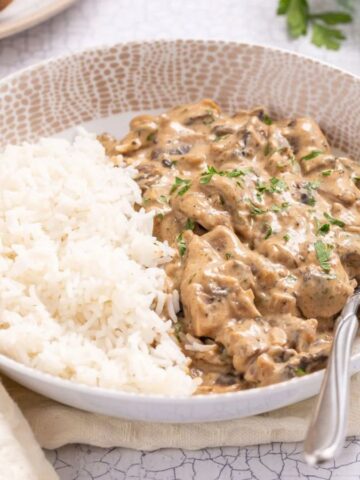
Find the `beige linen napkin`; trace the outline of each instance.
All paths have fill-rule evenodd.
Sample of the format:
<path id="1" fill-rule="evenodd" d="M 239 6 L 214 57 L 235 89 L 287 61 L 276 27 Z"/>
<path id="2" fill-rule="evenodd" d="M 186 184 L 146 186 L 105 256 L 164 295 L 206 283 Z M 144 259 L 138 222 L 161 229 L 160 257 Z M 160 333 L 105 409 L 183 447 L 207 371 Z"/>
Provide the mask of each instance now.
<path id="1" fill-rule="evenodd" d="M 35 436 L 42 447 L 49 448 L 56 448 L 68 443 L 84 443 L 102 447 L 120 446 L 137 449 L 150 450 L 166 447 L 194 449 L 216 446 L 241 446 L 279 441 L 286 442 L 303 440 L 310 415 L 314 405 L 314 398 L 269 413 L 247 418 L 222 422 L 183 425 L 173 424 L 158 424 L 128 421 L 85 412 L 62 405 L 32 392 L 8 380 L 3 380 L 8 392 L 17 403 L 31 426 Z M 351 404 L 348 433 L 350 435 L 360 434 L 360 373 L 352 378 L 351 393 Z"/>
<path id="2" fill-rule="evenodd" d="M 58 478 L 53 469 L 47 461 L 34 436 L 28 424 L 21 413 L 18 407 L 12 400 L 0 382 L 0 480 L 54 480 Z"/>

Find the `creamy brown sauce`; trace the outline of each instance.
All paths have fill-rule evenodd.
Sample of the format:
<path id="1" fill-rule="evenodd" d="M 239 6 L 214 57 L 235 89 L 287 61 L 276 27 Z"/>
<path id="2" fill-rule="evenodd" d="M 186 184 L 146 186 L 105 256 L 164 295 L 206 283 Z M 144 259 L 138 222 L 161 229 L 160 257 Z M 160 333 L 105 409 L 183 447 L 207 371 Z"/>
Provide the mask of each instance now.
<path id="1" fill-rule="evenodd" d="M 192 373 L 204 378 L 199 392 L 227 391 L 271 384 L 324 367 L 331 346 L 333 321 L 356 286 L 360 273 L 360 194 L 357 177 L 360 183 L 360 165 L 350 159 L 333 155 L 325 136 L 312 118 L 272 120 L 262 108 L 226 116 L 212 100 L 204 100 L 196 104 L 179 106 L 159 116 L 143 115 L 132 119 L 130 132 L 120 141 L 103 134 L 100 138 L 114 161 L 124 161 L 138 168 L 137 180 L 143 192 L 144 208 L 157 210 L 154 232 L 159 239 L 168 241 L 179 252 L 166 268 L 172 288 L 179 289 L 182 309 L 175 331 L 184 350 L 192 359 Z"/>

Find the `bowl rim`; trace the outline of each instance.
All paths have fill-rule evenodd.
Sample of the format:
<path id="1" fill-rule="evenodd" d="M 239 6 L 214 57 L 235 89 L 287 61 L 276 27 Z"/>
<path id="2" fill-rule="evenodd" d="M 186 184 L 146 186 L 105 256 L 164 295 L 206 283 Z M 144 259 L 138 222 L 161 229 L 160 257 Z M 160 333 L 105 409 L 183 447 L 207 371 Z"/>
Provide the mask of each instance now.
<path id="1" fill-rule="evenodd" d="M 310 385 L 314 382 L 319 382 L 324 374 L 324 369 L 300 377 L 296 377 L 271 385 L 230 392 L 205 394 L 197 394 L 188 396 L 182 395 L 151 394 L 139 392 L 134 392 L 89 385 L 62 378 L 21 363 L 5 355 L 0 354 L 0 370 L 3 365 L 11 370 L 32 379 L 59 387 L 69 391 L 87 394 L 89 393 L 117 400 L 129 400 L 140 403 L 146 401 L 160 403 L 166 403 L 170 400 L 177 405 L 185 405 L 189 403 L 205 402 L 209 404 L 217 404 L 220 397 L 225 404 L 236 399 L 245 401 L 253 396 L 275 391 L 279 393 L 286 392 L 291 385 L 298 384 L 300 388 Z M 0 79 L 0 98 L 3 93 L 2 89 L 10 82 L 19 78 L 24 74 L 29 73 L 35 70 L 52 66 L 71 60 L 76 62 L 83 57 L 98 52 L 130 46 L 153 46 L 160 43 L 172 46 L 190 43 L 204 46 L 211 45 L 219 45 L 232 47 L 248 48 L 276 54 L 276 55 L 294 57 L 301 61 L 324 68 L 331 72 L 347 77 L 352 81 L 360 82 L 360 77 L 341 68 L 333 66 L 327 62 L 318 60 L 305 55 L 282 48 L 253 43 L 208 39 L 169 39 L 161 38 L 149 40 L 139 40 L 94 46 L 72 53 L 51 57 L 19 70 Z M 352 355 L 351 362 L 356 364 L 360 359 L 360 351 Z M 11 89 L 6 91 L 6 95 L 11 95 Z"/>

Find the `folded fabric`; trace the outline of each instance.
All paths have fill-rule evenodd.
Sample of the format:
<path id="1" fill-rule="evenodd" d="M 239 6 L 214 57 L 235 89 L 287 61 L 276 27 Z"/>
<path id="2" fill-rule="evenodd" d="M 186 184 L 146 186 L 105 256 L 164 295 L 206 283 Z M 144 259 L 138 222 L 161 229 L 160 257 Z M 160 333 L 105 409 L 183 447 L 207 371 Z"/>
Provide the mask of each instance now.
<path id="1" fill-rule="evenodd" d="M 29 426 L 18 407 L 10 397 L 0 382 L 0 480 L 54 480 L 58 478 L 55 472 L 49 463 L 48 463 Z"/>
<path id="2" fill-rule="evenodd" d="M 28 421 L 38 441 L 42 447 L 53 449 L 69 443 L 83 443 L 103 447 L 111 447 L 118 446 L 143 450 L 152 450 L 164 447 L 171 448 L 196 449 L 219 446 L 241 446 L 274 442 L 290 442 L 303 440 L 314 404 L 314 398 L 278 410 L 261 415 L 229 421 L 193 424 L 159 424 L 131 421 L 89 413 L 60 404 L 30 391 L 8 380 L 3 380 L 8 392 L 17 403 Z M 351 389 L 351 402 L 348 435 L 360 434 L 360 373 L 352 378 Z"/>

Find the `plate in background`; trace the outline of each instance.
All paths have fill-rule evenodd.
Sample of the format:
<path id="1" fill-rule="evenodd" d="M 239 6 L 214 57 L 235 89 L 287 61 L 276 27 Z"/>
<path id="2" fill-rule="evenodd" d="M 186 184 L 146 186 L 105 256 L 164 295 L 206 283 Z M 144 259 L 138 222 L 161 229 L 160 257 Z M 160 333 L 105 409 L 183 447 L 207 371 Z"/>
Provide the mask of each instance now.
<path id="1" fill-rule="evenodd" d="M 41 136 L 70 136 L 75 125 L 82 124 L 92 131 L 108 131 L 118 136 L 125 132 L 132 113 L 166 109 L 178 104 L 194 102 L 205 97 L 213 98 L 228 113 L 262 104 L 269 106 L 270 114 L 279 117 L 310 115 L 318 121 L 334 147 L 357 158 L 360 147 L 360 101 L 360 79 L 324 64 L 301 56 L 270 48 L 231 42 L 191 40 L 137 42 L 93 49 L 36 65 L 0 81 L 0 143 L 16 143 L 35 140 Z M 323 371 L 318 372 L 266 387 L 230 393 L 174 398 L 158 395 L 135 394 L 76 384 L 32 369 L 0 354 L 0 370 L 26 387 L 65 404 L 93 412 L 137 420 L 183 423 L 231 419 L 267 412 L 311 397 L 319 391 Z M 358 337 L 353 353 L 351 367 L 353 373 L 360 370 L 360 337 Z"/>
<path id="2" fill-rule="evenodd" d="M 14 0 L 10 5 L 0 12 L 0 39 L 10 36 L 32 27 L 54 16 L 67 8 L 77 0 Z"/>

